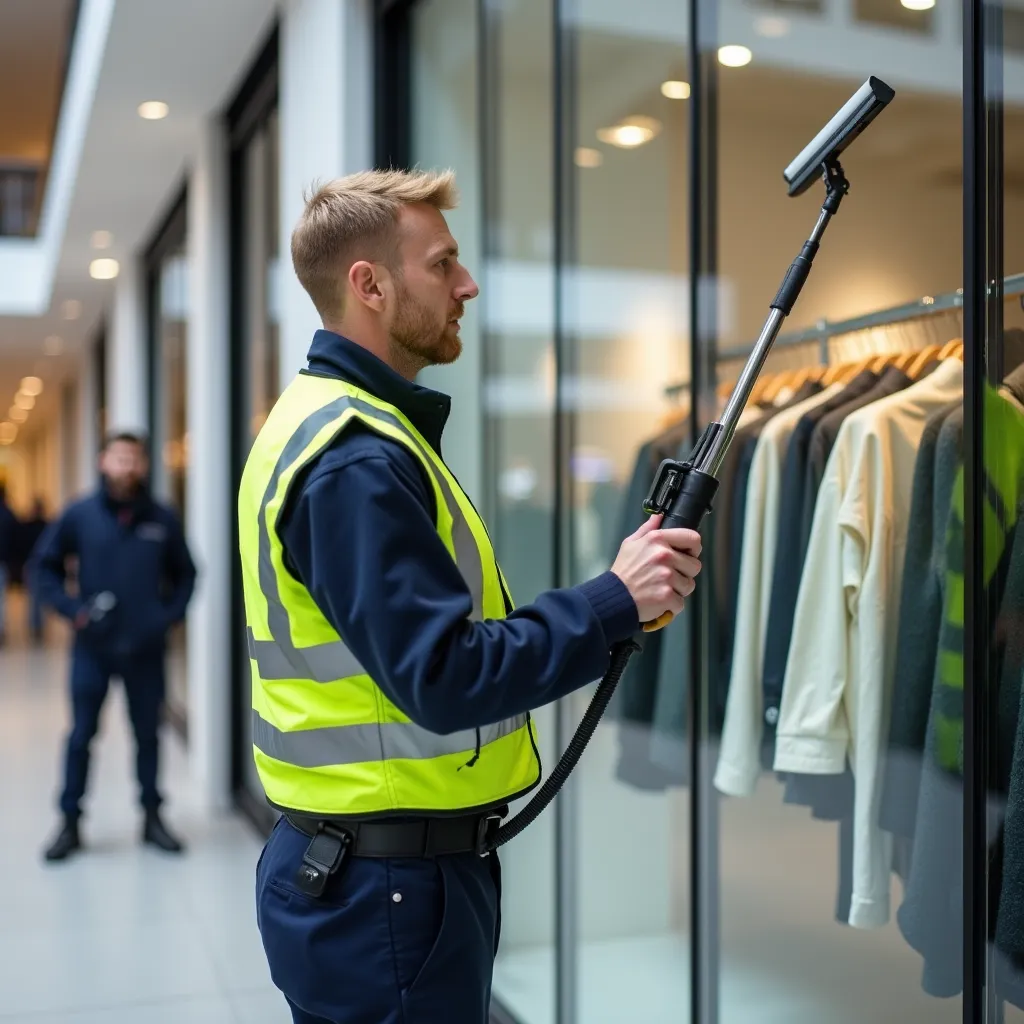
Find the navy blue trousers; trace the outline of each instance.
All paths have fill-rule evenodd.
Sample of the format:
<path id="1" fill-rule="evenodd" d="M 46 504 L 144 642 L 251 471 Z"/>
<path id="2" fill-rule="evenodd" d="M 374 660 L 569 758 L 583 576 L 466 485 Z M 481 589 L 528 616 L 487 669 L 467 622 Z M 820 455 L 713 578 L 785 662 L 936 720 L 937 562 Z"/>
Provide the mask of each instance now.
<path id="1" fill-rule="evenodd" d="M 77 818 L 80 814 L 80 804 L 86 790 L 91 743 L 98 729 L 99 718 L 108 690 L 111 675 L 120 675 L 123 680 L 136 743 L 136 765 L 142 808 L 155 811 L 162 803 L 157 784 L 158 762 L 158 732 L 165 693 L 164 653 L 129 659 L 111 660 L 79 643 L 72 652 L 70 688 L 74 723 L 67 741 L 63 792 L 60 799 L 60 809 L 68 817 Z"/>
<path id="2" fill-rule="evenodd" d="M 310 839 L 281 818 L 265 847 L 256 871 L 257 919 L 273 980 L 289 1002 L 295 1024 L 488 1024 L 493 961 L 500 929 L 500 875 L 496 853 L 485 859 L 469 853 L 428 859 L 391 859 L 349 858 L 318 900 L 299 892 L 293 881 Z"/>

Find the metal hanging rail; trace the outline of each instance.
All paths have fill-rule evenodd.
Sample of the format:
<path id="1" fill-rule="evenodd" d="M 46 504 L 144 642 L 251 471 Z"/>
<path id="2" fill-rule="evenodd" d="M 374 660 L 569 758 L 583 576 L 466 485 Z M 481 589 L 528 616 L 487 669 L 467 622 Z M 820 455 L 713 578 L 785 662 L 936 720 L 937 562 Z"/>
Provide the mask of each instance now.
<path id="1" fill-rule="evenodd" d="M 963 289 L 936 296 L 928 296 L 916 301 L 840 321 L 821 320 L 814 326 L 779 336 L 774 345 L 774 350 L 817 343 L 821 346 L 821 363 L 828 363 L 828 343 L 831 338 L 879 327 L 883 327 L 935 315 L 961 308 L 963 304 Z M 718 363 L 746 359 L 754 347 L 750 344 L 722 350 L 717 353 Z M 1003 296 L 1024 295 L 1024 273 L 1006 277 L 1003 284 Z M 665 387 L 665 393 L 670 396 L 689 388 L 688 384 L 679 383 Z"/>

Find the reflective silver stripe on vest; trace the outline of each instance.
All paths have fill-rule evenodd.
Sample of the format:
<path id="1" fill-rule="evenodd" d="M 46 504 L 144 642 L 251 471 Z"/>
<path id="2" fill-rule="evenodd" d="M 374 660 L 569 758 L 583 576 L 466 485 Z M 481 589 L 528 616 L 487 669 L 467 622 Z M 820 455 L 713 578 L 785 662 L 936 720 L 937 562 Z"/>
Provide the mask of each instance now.
<path id="1" fill-rule="evenodd" d="M 274 641 L 261 641 L 255 639 L 250 627 L 247 632 L 249 656 L 256 661 L 260 678 L 268 681 L 300 678 L 322 683 L 332 682 L 344 677 L 362 675 L 365 671 L 361 664 L 342 641 L 329 642 L 300 649 L 304 675 L 296 676 L 296 666 L 287 659 L 281 646 Z"/>
<path id="2" fill-rule="evenodd" d="M 285 732 L 269 723 L 253 709 L 251 718 L 253 745 L 266 755 L 296 767 L 313 768 L 401 759 L 421 760 L 462 753 L 472 754 L 477 743 L 475 730 L 465 730 L 446 735 L 437 734 L 413 723 L 374 723 L 359 725 L 340 726 Z M 480 743 L 482 747 L 527 726 L 528 716 L 524 714 L 480 729 Z"/>
<path id="3" fill-rule="evenodd" d="M 472 620 L 482 620 L 484 579 L 479 549 L 468 522 L 445 475 L 434 467 L 431 456 L 397 417 L 366 402 L 346 395 L 327 404 L 304 420 L 286 443 L 273 470 L 259 509 L 259 535 L 258 568 L 261 589 L 267 602 L 269 630 L 273 639 L 257 641 L 249 632 L 249 649 L 263 679 L 308 679 L 320 682 L 330 682 L 347 676 L 366 674 L 365 669 L 343 641 L 339 640 L 310 647 L 297 648 L 292 641 L 288 613 L 281 600 L 277 577 L 271 557 L 271 542 L 265 511 L 277 491 L 282 475 L 300 456 L 316 435 L 350 407 L 393 425 L 420 450 L 431 469 L 432 476 L 439 482 L 451 519 L 456 564 L 472 596 Z"/>

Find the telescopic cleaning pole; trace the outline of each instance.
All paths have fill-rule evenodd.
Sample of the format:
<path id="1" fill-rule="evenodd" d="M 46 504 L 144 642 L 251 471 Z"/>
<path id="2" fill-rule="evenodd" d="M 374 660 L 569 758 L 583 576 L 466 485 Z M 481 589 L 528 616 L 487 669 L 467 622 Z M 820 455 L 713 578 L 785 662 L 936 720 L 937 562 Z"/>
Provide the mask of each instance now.
<path id="1" fill-rule="evenodd" d="M 717 474 L 735 434 L 737 424 L 784 321 L 791 311 L 809 274 L 824 232 L 850 187 L 838 157 L 896 95 L 892 88 L 871 76 L 784 171 L 790 197 L 803 194 L 818 176 L 824 179 L 825 197 L 815 228 L 786 273 L 755 346 L 734 387 L 721 420 L 708 424 L 686 461 L 665 460 L 659 468 L 643 507 L 648 514 L 663 514 L 661 528 L 680 527 L 697 530 L 710 509 L 718 487 Z M 482 852 L 487 853 L 516 837 L 551 803 L 578 762 L 609 703 L 631 655 L 642 647 L 637 637 L 613 646 L 611 664 L 571 741 L 549 778 L 524 809 L 486 838 Z M 660 629 L 673 618 L 670 612 L 655 621 L 643 624 L 644 633 Z"/>

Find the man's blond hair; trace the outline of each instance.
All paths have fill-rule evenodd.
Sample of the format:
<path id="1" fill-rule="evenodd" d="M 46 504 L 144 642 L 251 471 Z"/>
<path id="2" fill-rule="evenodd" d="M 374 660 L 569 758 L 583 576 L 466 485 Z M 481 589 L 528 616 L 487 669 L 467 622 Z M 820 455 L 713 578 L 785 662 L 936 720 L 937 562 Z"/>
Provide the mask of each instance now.
<path id="1" fill-rule="evenodd" d="M 396 222 L 400 209 L 407 204 L 425 203 L 439 210 L 449 210 L 458 205 L 454 171 L 439 172 L 390 170 L 360 172 L 322 184 L 315 184 L 310 192 L 304 195 L 305 209 L 291 237 L 292 262 L 297 276 L 324 320 L 337 320 L 343 314 L 347 274 L 353 263 L 362 260 L 386 263 L 392 270 L 398 271 Z"/>

